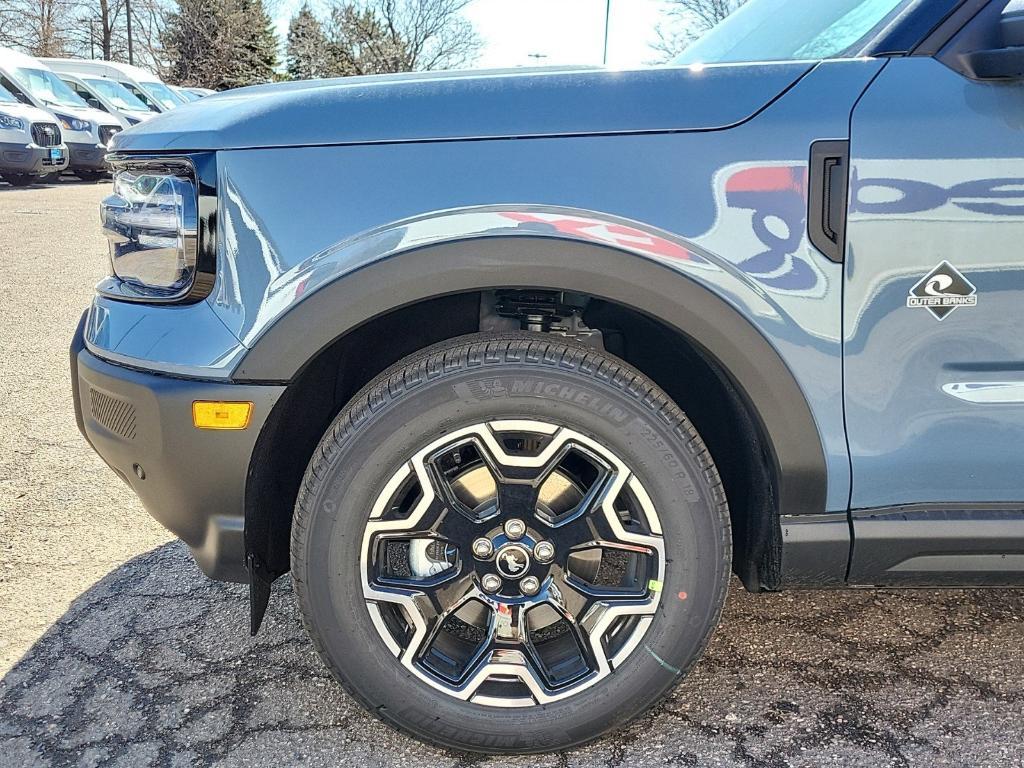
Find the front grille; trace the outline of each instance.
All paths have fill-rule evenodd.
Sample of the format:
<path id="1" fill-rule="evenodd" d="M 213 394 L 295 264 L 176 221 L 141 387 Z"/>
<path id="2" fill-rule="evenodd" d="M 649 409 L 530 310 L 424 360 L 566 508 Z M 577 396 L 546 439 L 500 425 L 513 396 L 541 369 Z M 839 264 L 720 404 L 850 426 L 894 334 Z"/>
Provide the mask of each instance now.
<path id="1" fill-rule="evenodd" d="M 36 123 L 31 126 L 33 140 L 38 146 L 47 147 L 59 146 L 61 143 L 61 135 L 59 127 L 55 124 L 47 123 Z"/>
<path id="2" fill-rule="evenodd" d="M 93 419 L 108 430 L 129 440 L 133 440 L 136 434 L 136 414 L 134 406 L 129 402 L 97 390 L 90 387 L 90 411 Z"/>
<path id="3" fill-rule="evenodd" d="M 120 126 L 100 126 L 99 131 L 100 143 L 104 145 L 108 145 L 113 135 L 121 130 Z"/>

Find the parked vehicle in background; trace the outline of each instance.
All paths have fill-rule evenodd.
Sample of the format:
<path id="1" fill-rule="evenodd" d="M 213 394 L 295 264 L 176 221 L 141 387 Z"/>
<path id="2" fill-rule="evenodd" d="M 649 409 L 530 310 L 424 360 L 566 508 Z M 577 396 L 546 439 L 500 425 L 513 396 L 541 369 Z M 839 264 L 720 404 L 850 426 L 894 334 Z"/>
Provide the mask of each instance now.
<path id="1" fill-rule="evenodd" d="M 546 752 L 586 742 L 661 701 L 697 662 L 718 622 L 732 571 L 753 592 L 813 587 L 1024 586 L 1024 0 L 751 0 L 671 66 L 627 71 L 600 69 L 409 74 L 271 85 L 224 93 L 114 137 L 114 193 L 100 206 L 111 264 L 74 339 L 71 377 L 79 428 L 153 515 L 187 542 L 207 575 L 249 583 L 251 631 L 258 630 L 275 579 L 288 572 L 316 649 L 340 683 L 373 714 L 422 739 L 482 752 Z M 765 633 L 757 651 L 769 664 L 780 625 Z M 771 695 L 749 679 L 744 701 Z"/>
<path id="2" fill-rule="evenodd" d="M 159 77 L 145 69 L 124 63 L 94 60 L 51 58 L 40 59 L 57 72 L 74 74 L 104 76 L 118 82 L 155 112 L 164 112 L 182 105 L 187 102 L 166 84 L 161 81 Z"/>
<path id="3" fill-rule="evenodd" d="M 217 91 L 208 88 L 194 87 L 186 87 L 182 89 L 202 98 L 203 97 L 215 94 Z"/>
<path id="4" fill-rule="evenodd" d="M 186 89 L 176 86 L 168 86 L 187 103 L 189 103 L 199 100 L 200 96 Z"/>
<path id="5" fill-rule="evenodd" d="M 119 82 L 104 76 L 94 75 L 84 75 L 62 72 L 57 72 L 58 76 L 81 98 L 92 107 L 102 110 L 118 118 L 125 128 L 130 127 L 150 118 L 158 113 L 151 110 L 140 100 Z"/>
<path id="6" fill-rule="evenodd" d="M 60 127 L 52 114 L 32 106 L 23 105 L 11 92 L 0 86 L 0 178 L 14 186 L 24 186 L 56 176 L 68 166 L 68 150 L 63 141 Z"/>
<path id="7" fill-rule="evenodd" d="M 123 129 L 120 120 L 107 113 L 91 107 L 72 90 L 48 67 L 39 60 L 8 48 L 0 48 L 0 84 L 21 101 L 52 113 L 60 124 L 69 156 L 68 169 L 85 181 L 96 181 L 108 172 L 106 160 L 107 145 L 114 134 Z"/>

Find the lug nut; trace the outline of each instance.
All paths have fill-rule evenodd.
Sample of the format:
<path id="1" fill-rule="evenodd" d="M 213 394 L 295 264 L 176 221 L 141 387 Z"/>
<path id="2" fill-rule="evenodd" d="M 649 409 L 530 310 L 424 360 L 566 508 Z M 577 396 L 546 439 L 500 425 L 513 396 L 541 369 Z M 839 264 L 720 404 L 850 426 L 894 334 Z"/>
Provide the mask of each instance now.
<path id="1" fill-rule="evenodd" d="M 554 559 L 555 551 L 553 544 L 548 541 L 541 541 L 536 544 L 534 548 L 534 555 L 538 562 L 547 563 Z"/>
<path id="2" fill-rule="evenodd" d="M 526 527 L 522 520 L 515 519 L 511 519 L 505 522 L 504 527 L 505 534 L 511 539 L 516 540 L 522 538 L 526 531 Z"/>
<path id="3" fill-rule="evenodd" d="M 495 593 L 501 588 L 502 582 L 501 578 L 494 574 L 485 574 L 481 580 L 481 585 L 484 590 L 489 593 Z"/>
<path id="4" fill-rule="evenodd" d="M 479 538 L 473 542 L 472 549 L 474 555 L 480 559 L 485 559 L 490 557 L 493 552 L 493 544 L 488 538 Z"/>
<path id="5" fill-rule="evenodd" d="M 540 584 L 537 578 L 533 576 L 526 576 L 520 583 L 520 588 L 523 594 L 530 596 L 537 594 L 540 588 Z"/>

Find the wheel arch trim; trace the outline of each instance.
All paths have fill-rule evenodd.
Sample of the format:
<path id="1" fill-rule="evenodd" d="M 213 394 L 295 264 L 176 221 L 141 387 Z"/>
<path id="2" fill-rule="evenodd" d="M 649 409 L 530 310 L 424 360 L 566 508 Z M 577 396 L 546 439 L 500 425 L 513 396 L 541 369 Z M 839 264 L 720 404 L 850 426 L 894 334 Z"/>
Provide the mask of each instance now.
<path id="1" fill-rule="evenodd" d="M 288 382 L 333 342 L 367 322 L 388 312 L 440 296 L 506 287 L 569 290 L 607 299 L 652 317 L 692 340 L 731 377 L 758 421 L 769 450 L 775 476 L 777 512 L 790 515 L 825 512 L 827 473 L 821 436 L 805 396 L 785 361 L 761 331 L 723 295 L 739 289 L 733 267 L 727 270 L 694 248 L 692 266 L 720 284 L 714 288 L 670 264 L 605 244 L 532 233 L 503 236 L 492 235 L 423 245 L 373 261 L 323 285 L 279 317 L 254 343 L 235 368 L 231 378 L 240 382 Z M 773 308 L 763 295 L 755 293 L 745 300 L 771 312 Z"/>

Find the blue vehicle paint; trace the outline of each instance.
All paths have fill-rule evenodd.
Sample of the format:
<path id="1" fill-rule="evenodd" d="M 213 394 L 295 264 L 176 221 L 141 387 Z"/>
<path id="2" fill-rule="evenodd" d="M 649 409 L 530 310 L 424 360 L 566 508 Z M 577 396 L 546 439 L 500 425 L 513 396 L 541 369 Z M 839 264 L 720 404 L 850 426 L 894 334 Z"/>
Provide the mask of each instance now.
<path id="1" fill-rule="evenodd" d="M 1024 399 L 979 401 L 954 395 L 971 384 L 1024 382 L 1024 312 L 1021 301 L 1024 278 L 1024 86 L 970 82 L 932 58 L 910 59 L 891 61 L 853 113 L 851 146 L 853 182 L 848 240 L 845 317 L 847 422 L 854 475 L 852 507 L 863 508 L 918 502 L 1019 501 L 1024 495 L 1020 470 L 1024 440 Z M 925 310 L 907 308 L 908 290 L 945 260 L 977 287 L 976 306 L 959 308 L 939 321 Z"/>

